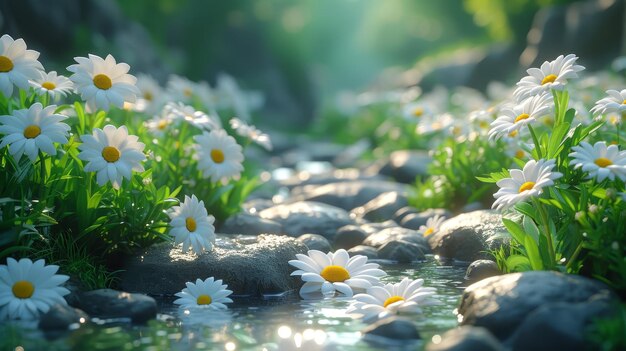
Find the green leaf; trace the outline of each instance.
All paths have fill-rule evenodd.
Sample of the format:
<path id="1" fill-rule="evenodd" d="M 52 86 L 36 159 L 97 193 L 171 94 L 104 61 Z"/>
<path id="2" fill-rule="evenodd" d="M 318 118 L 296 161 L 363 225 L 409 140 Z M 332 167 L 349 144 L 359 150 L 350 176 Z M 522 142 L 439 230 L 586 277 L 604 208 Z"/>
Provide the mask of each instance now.
<path id="1" fill-rule="evenodd" d="M 528 216 L 524 216 L 523 219 L 523 226 L 525 233 L 531 237 L 535 242 L 537 245 L 539 242 L 539 238 L 540 234 L 538 228 L 532 219 Z"/>
<path id="2" fill-rule="evenodd" d="M 522 228 L 519 224 L 509 219 L 505 218 L 502 219 L 504 225 L 512 236 L 520 245 L 524 245 L 526 234 Z"/>
<path id="3" fill-rule="evenodd" d="M 520 255 L 510 255 L 505 262 L 509 270 L 515 272 L 519 272 L 528 271 L 532 269 L 529 259 L 527 257 Z"/>
<path id="4" fill-rule="evenodd" d="M 537 222 L 540 217 L 536 209 L 529 203 L 525 202 L 521 202 L 516 205 L 515 208 L 517 211 L 526 216 L 528 216 L 536 222 Z"/>
<path id="5" fill-rule="evenodd" d="M 541 256 L 539 252 L 538 246 L 532 237 L 526 235 L 523 245 L 530 261 L 531 266 L 533 270 L 542 270 L 544 266 L 543 265 L 543 261 Z"/>

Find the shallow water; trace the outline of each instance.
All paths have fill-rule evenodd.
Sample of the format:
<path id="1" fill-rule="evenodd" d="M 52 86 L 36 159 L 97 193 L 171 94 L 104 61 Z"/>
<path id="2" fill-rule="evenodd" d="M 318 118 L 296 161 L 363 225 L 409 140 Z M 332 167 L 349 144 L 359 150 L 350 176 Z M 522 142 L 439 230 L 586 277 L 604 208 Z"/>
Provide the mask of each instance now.
<path id="1" fill-rule="evenodd" d="M 133 326 L 124 320 L 96 320 L 73 331 L 46 336 L 37 330 L 14 324 L 0 325 L 0 346 L 2 350 L 166 350 L 340 350 L 420 349 L 421 343 L 410 345 L 379 345 L 375 340 L 363 341 L 360 332 L 367 325 L 344 314 L 351 300 L 344 298 L 316 300 L 301 300 L 296 293 L 284 296 L 270 296 L 260 299 L 234 298 L 235 302 L 226 312 L 202 313 L 186 313 L 173 305 L 170 300 L 161 300 L 159 317 L 144 326 Z M 403 277 L 423 278 L 426 286 L 437 288 L 437 298 L 442 305 L 425 307 L 421 315 L 411 317 L 416 323 L 423 340 L 428 340 L 457 325 L 457 317 L 454 311 L 461 293 L 465 266 L 440 266 L 433 258 L 426 262 L 401 265 L 382 264 L 382 268 L 389 274 L 382 280 L 388 282 L 399 282 Z"/>

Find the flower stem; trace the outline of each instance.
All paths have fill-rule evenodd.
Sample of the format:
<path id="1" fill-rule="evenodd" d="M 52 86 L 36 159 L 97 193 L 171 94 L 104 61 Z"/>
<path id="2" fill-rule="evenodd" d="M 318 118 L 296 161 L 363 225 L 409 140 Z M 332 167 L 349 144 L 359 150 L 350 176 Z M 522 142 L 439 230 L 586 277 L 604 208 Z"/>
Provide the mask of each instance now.
<path id="1" fill-rule="evenodd" d="M 542 153 L 540 144 L 538 139 L 533 128 L 529 123 L 527 126 L 529 126 L 528 127 L 535 146 L 535 150 L 537 151 L 537 157 L 538 159 L 542 159 Z"/>
<path id="2" fill-rule="evenodd" d="M 550 268 L 554 267 L 556 260 L 555 254 L 552 237 L 549 226 L 548 217 L 544 206 L 536 199 L 534 199 L 535 204 L 540 213 L 541 219 L 544 229 L 544 233 L 546 237 L 548 245 L 549 254 L 551 262 L 550 263 Z"/>

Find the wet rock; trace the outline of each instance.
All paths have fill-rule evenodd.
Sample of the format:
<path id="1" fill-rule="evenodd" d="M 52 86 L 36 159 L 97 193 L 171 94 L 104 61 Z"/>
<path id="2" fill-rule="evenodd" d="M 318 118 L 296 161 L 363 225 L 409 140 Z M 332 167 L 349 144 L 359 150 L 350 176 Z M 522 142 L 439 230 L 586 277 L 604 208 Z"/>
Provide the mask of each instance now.
<path id="1" fill-rule="evenodd" d="M 407 215 L 419 213 L 419 211 L 415 208 L 411 206 L 408 206 L 401 208 L 397 211 L 396 211 L 391 219 L 395 221 L 397 223 L 401 223 L 401 222 Z"/>
<path id="2" fill-rule="evenodd" d="M 47 312 L 40 316 L 38 327 L 43 330 L 49 331 L 54 330 L 67 330 L 72 324 L 79 323 L 84 323 L 89 320 L 89 316 L 82 310 L 67 305 L 57 304 L 50 308 Z"/>
<path id="3" fill-rule="evenodd" d="M 568 305 L 575 310 L 577 304 L 583 304 L 597 300 L 603 300 L 610 301 L 616 299 L 607 287 L 598 281 L 575 275 L 570 275 L 549 271 L 530 271 L 528 272 L 508 274 L 485 279 L 473 284 L 465 289 L 458 311 L 463 316 L 462 325 L 471 325 L 485 327 L 499 339 L 504 340 L 510 337 L 532 313 L 541 307 L 560 302 L 564 306 Z M 549 323 L 562 323 L 551 318 Z"/>
<path id="4" fill-rule="evenodd" d="M 274 235 L 260 235 L 246 239 L 234 239 L 227 236 L 218 236 L 216 244 L 212 251 L 196 255 L 189 253 L 183 253 L 179 247 L 174 247 L 169 243 L 150 246 L 142 255 L 129 260 L 120 278 L 120 287 L 128 291 L 146 293 L 156 295 L 172 295 L 183 289 L 186 282 L 213 276 L 217 279 L 223 279 L 234 293 L 240 295 L 257 295 L 277 293 L 299 288 L 302 283 L 298 278 L 289 276 L 294 269 L 287 264 L 298 253 L 306 253 L 308 249 L 304 244 L 292 238 Z"/>
<path id="5" fill-rule="evenodd" d="M 321 186 L 315 186 L 311 185 L 294 188 L 292 192 L 294 199 L 300 201 L 314 201 L 323 203 L 338 207 L 349 211 L 365 204 L 383 193 L 395 191 L 406 196 L 410 191 L 410 186 L 393 182 L 377 180 L 358 180 L 356 181 L 331 183 Z"/>
<path id="6" fill-rule="evenodd" d="M 368 236 L 363 242 L 362 244 L 378 248 L 391 241 L 398 240 L 407 241 L 419 245 L 424 253 L 430 253 L 430 248 L 426 238 L 416 231 L 410 229 L 399 227 L 393 227 L 384 229 L 377 233 Z"/>
<path id="7" fill-rule="evenodd" d="M 333 246 L 338 249 L 340 248 L 347 249 L 360 245 L 367 236 L 366 232 L 358 226 L 354 225 L 349 225 L 339 228 L 333 242 Z"/>
<path id="8" fill-rule="evenodd" d="M 357 168 L 345 168 L 343 169 L 335 169 L 317 174 L 310 174 L 310 172 L 302 171 L 298 172 L 291 177 L 280 181 L 280 185 L 290 188 L 295 188 L 295 194 L 297 194 L 305 189 L 311 189 L 311 187 L 304 187 L 308 185 L 324 185 L 334 183 L 361 181 L 384 180 L 384 178 L 376 174 L 367 173 Z"/>
<path id="9" fill-rule="evenodd" d="M 386 221 L 378 223 L 371 223 L 367 222 L 359 224 L 360 228 L 365 232 L 367 236 L 377 233 L 382 230 L 390 228 L 394 228 L 398 227 L 398 225 L 395 221 L 391 220 Z"/>
<path id="10" fill-rule="evenodd" d="M 81 298 L 81 308 L 90 315 L 105 318 L 130 318 L 133 323 L 143 323 L 156 317 L 157 309 L 156 301 L 151 297 L 142 294 L 119 291 L 111 289 L 99 289 L 82 293 Z"/>
<path id="11" fill-rule="evenodd" d="M 274 221 L 282 225 L 283 232 L 290 236 L 295 237 L 309 233 L 315 233 L 323 236 L 332 241 L 336 233 L 338 228 L 355 223 L 344 209 L 321 203 L 305 201 L 288 204 L 278 205 L 264 210 L 259 213 L 259 217 Z"/>
<path id="12" fill-rule="evenodd" d="M 81 292 L 80 283 L 79 283 L 73 279 L 71 279 L 65 283 L 64 287 L 68 289 L 70 292 L 69 294 L 64 296 L 64 298 L 68 304 L 70 306 L 75 307 L 79 307 L 80 305 L 80 294 Z"/>
<path id="13" fill-rule="evenodd" d="M 501 214 L 495 211 L 487 210 L 481 210 L 459 215 L 445 221 L 437 232 L 432 235 L 428 236 L 428 241 L 433 252 L 444 258 L 471 262 L 480 259 L 486 259 L 490 258 L 489 250 L 494 250 L 503 245 L 502 237 L 507 237 L 507 231 L 502 222 Z"/>
<path id="14" fill-rule="evenodd" d="M 366 336 L 374 336 L 387 338 L 393 340 L 416 340 L 421 338 L 414 323 L 410 320 L 394 316 L 392 316 L 378 321 L 364 329 L 362 333 Z"/>
<path id="15" fill-rule="evenodd" d="M 242 205 L 242 209 L 246 212 L 253 215 L 263 210 L 274 206 L 276 204 L 271 200 L 263 198 L 256 198 L 247 201 Z"/>
<path id="16" fill-rule="evenodd" d="M 303 243 L 307 246 L 309 250 L 318 250 L 326 253 L 332 250 L 331 246 L 328 240 L 324 237 L 320 235 L 316 234 L 305 234 L 298 237 L 297 240 Z"/>
<path id="17" fill-rule="evenodd" d="M 401 226 L 409 229 L 418 230 L 422 225 L 426 225 L 428 219 L 437 215 L 442 216 L 446 218 L 452 218 L 452 213 L 445 209 L 430 209 L 425 211 L 413 214 L 409 214 L 403 217 L 403 219 L 399 222 Z"/>
<path id="18" fill-rule="evenodd" d="M 391 260 L 400 263 L 409 263 L 415 261 L 420 261 L 425 260 L 425 256 L 421 246 L 414 243 L 403 240 L 392 240 L 387 242 L 376 250 L 378 251 L 378 258 Z"/>
<path id="19" fill-rule="evenodd" d="M 398 210 L 407 206 L 408 202 L 407 196 L 394 191 L 381 194 L 364 205 L 356 208 L 351 211 L 354 214 L 372 222 L 381 222 L 390 219 Z"/>
<path id="20" fill-rule="evenodd" d="M 260 234 L 279 234 L 284 232 L 281 224 L 271 220 L 262 218 L 258 216 L 246 213 L 238 213 L 228 218 L 219 228 L 219 233 L 230 234 L 259 235 Z"/>
<path id="21" fill-rule="evenodd" d="M 467 326 L 463 326 L 458 328 L 452 329 L 441 335 L 441 342 L 437 344 L 431 343 L 426 346 L 426 351 L 503 351 L 504 349 L 502 345 L 489 331 L 484 328 Z"/>
<path id="22" fill-rule="evenodd" d="M 378 254 L 377 249 L 374 248 L 370 246 L 363 245 L 359 245 L 354 247 L 347 250 L 351 257 L 357 255 L 362 255 L 368 257 L 368 259 L 378 259 Z"/>
<path id="23" fill-rule="evenodd" d="M 379 174 L 390 177 L 401 183 L 411 184 L 415 183 L 416 178 L 428 175 L 428 167 L 432 160 L 427 151 L 421 150 L 398 150 L 393 152 L 389 155 L 389 159 L 379 161 L 371 167 L 376 168 Z"/>
<path id="24" fill-rule="evenodd" d="M 502 274 L 496 262 L 489 260 L 478 260 L 473 262 L 468 266 L 464 279 L 470 283 L 474 283 L 486 278 Z"/>

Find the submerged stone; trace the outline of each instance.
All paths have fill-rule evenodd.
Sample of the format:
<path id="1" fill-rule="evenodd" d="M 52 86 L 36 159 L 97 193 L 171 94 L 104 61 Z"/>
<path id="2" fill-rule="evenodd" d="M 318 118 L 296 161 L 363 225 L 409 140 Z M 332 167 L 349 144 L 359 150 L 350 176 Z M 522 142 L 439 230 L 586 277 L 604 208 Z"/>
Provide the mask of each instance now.
<path id="1" fill-rule="evenodd" d="M 89 321 L 89 316 L 82 310 L 67 305 L 57 304 L 51 307 L 47 312 L 40 316 L 39 323 L 38 325 L 40 329 L 49 331 L 52 330 L 68 330 L 71 325 L 76 323 L 81 324 Z"/>
<path id="2" fill-rule="evenodd" d="M 463 326 L 458 328 L 452 329 L 441 335 L 441 342 L 437 343 L 429 343 L 426 348 L 426 351 L 499 351 L 504 350 L 502 345 L 486 328 L 467 326 Z"/>
<path id="3" fill-rule="evenodd" d="M 417 340 L 421 338 L 414 323 L 407 319 L 395 316 L 391 316 L 378 321 L 364 329 L 362 333 L 366 338 L 371 336 L 387 338 L 393 341 L 400 341 Z"/>
<path id="4" fill-rule="evenodd" d="M 409 263 L 415 261 L 420 261 L 425 260 L 425 256 L 420 245 L 404 240 L 391 240 L 378 248 L 378 258 L 396 261 L 399 263 Z"/>
<path id="5" fill-rule="evenodd" d="M 81 293 L 81 308 L 91 316 L 106 318 L 130 318 L 133 323 L 143 323 L 156 317 L 157 309 L 156 301 L 151 297 L 142 294 L 132 293 L 110 289 L 100 289 Z"/>

